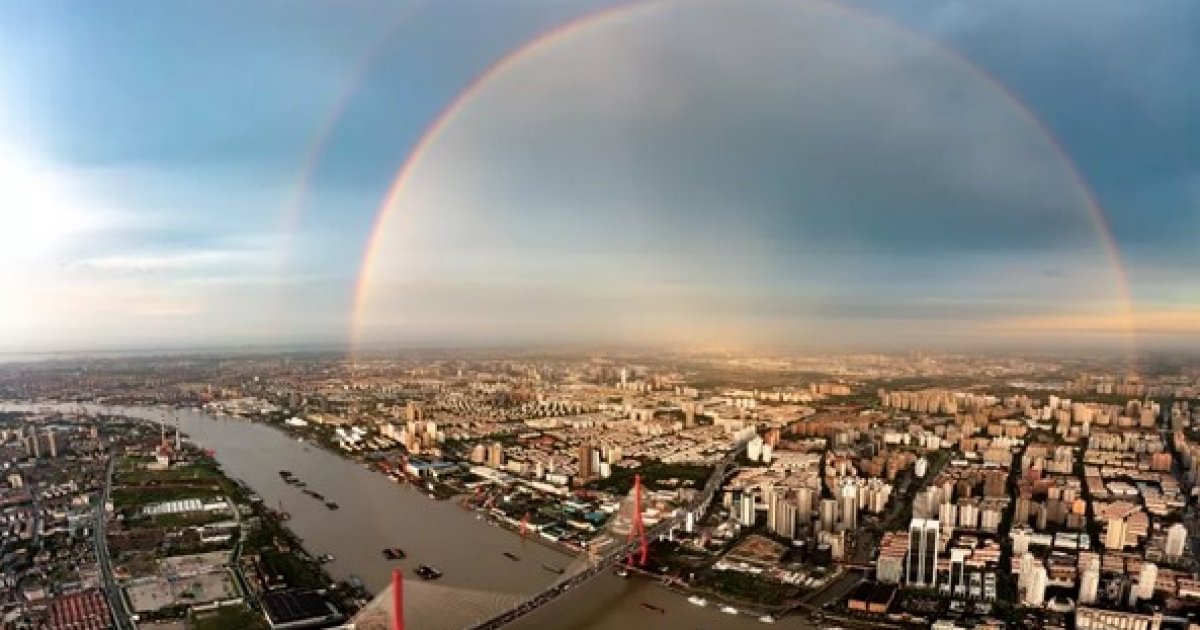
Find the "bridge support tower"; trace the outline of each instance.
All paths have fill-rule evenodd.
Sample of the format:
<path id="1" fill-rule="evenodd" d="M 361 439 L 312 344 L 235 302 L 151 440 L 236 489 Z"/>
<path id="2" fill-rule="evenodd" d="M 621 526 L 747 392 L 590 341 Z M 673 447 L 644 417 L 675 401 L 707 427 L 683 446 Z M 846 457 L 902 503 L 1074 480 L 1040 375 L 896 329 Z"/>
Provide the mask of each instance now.
<path id="1" fill-rule="evenodd" d="M 642 515 L 643 515 L 642 487 L 640 475 L 635 475 L 633 491 L 634 495 L 633 512 L 631 519 L 631 525 L 627 541 L 632 542 L 636 537 L 639 541 L 636 565 L 640 567 L 646 565 L 648 554 L 648 543 Z M 635 555 L 632 549 L 630 554 L 627 558 L 627 565 L 631 567 L 635 566 Z"/>

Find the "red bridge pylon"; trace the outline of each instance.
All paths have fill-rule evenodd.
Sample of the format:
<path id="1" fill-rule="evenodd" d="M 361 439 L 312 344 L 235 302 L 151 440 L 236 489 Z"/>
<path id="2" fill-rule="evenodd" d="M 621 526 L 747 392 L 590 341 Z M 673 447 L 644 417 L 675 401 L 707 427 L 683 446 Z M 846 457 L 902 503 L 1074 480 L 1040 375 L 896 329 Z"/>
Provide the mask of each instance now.
<path id="1" fill-rule="evenodd" d="M 639 552 L 636 566 L 642 566 L 646 565 L 648 554 L 648 544 L 643 519 L 642 487 L 640 475 L 635 475 L 634 486 L 634 500 L 632 520 L 627 541 L 632 542 L 636 536 L 639 541 Z M 634 555 L 632 550 L 627 559 L 627 565 L 632 568 L 635 564 Z"/>

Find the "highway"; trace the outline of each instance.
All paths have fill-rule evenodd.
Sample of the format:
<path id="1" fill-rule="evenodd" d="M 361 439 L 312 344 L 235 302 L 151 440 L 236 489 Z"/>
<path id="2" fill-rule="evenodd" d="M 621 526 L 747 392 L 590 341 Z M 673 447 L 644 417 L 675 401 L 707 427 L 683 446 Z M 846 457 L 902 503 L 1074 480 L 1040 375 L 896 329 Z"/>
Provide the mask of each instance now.
<path id="1" fill-rule="evenodd" d="M 118 458 L 111 454 L 106 471 L 105 481 L 99 502 L 95 510 L 95 523 L 93 529 L 95 540 L 95 553 L 101 570 L 104 590 L 107 596 L 116 630 L 136 630 L 136 626 L 131 619 L 120 589 L 115 580 L 109 555 L 106 535 L 107 513 L 106 507 L 110 499 L 114 470 Z"/>

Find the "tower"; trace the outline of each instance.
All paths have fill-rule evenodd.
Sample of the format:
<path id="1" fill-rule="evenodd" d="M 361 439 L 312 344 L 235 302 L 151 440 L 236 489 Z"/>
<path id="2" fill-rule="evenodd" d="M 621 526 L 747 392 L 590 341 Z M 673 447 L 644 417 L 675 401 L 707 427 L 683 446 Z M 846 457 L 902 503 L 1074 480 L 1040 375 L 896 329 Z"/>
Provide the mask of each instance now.
<path id="1" fill-rule="evenodd" d="M 400 569 L 393 569 L 392 578 L 393 599 L 392 630 L 404 630 L 403 599 L 403 577 Z"/>
<path id="2" fill-rule="evenodd" d="M 640 475 L 635 475 L 633 491 L 634 499 L 632 521 L 627 541 L 631 543 L 637 538 L 639 555 L 636 566 L 643 566 L 647 563 L 648 551 L 648 544 L 643 520 L 642 487 Z M 634 554 L 632 548 L 626 562 L 630 567 L 634 566 Z"/>

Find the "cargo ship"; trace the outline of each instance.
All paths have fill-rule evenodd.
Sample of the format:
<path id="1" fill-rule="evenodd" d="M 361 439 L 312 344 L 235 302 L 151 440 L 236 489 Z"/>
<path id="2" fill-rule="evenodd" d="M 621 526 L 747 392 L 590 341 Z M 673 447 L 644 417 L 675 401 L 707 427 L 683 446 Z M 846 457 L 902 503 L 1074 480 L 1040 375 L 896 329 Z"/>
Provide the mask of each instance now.
<path id="1" fill-rule="evenodd" d="M 421 564 L 413 571 L 417 576 L 424 580 L 434 580 L 443 576 L 442 572 L 429 565 Z"/>

